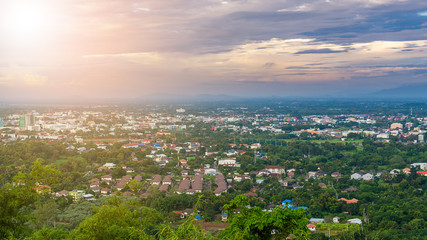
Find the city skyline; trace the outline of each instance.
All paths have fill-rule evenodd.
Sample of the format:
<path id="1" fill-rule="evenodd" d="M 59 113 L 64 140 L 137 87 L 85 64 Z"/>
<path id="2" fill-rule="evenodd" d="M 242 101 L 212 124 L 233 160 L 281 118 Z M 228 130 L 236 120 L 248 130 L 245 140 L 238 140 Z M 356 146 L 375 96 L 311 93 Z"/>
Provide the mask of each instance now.
<path id="1" fill-rule="evenodd" d="M 398 88 L 402 86 L 425 86 L 427 82 L 426 33 L 427 3 L 423 1 L 352 0 L 340 1 L 327 0 L 319 1 L 253 1 L 249 0 L 221 1 L 127 1 L 96 0 L 92 1 L 45 1 L 6 0 L 1 2 L 0 77 L 0 100 L 24 99 L 29 100 L 70 98 L 105 98 L 136 99 L 152 96 L 161 97 L 208 94 L 223 94 L 244 97 L 261 97 L 326 96 L 339 97 L 373 93 L 386 89 Z"/>

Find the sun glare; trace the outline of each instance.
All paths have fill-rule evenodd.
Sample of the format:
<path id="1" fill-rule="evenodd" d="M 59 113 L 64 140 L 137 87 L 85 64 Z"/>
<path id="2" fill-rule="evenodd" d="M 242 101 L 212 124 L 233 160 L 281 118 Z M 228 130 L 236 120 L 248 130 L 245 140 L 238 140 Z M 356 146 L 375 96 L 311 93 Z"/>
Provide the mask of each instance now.
<path id="1" fill-rule="evenodd" d="M 50 10 L 48 5 L 43 1 L 28 1 L 16 0 L 14 1 L 9 1 L 9 3 L 5 5 L 3 9 L 2 24 L 6 35 L 16 40 L 32 40 L 26 38 L 37 38 L 45 36 L 49 30 L 51 22 L 52 13 Z"/>

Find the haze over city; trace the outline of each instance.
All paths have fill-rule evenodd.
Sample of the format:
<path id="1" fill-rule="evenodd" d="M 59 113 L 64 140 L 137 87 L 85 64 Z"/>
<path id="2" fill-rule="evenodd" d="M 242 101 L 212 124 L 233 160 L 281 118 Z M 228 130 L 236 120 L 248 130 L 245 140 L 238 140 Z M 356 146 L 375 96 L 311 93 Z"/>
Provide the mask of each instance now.
<path id="1" fill-rule="evenodd" d="M 187 0 L 161 1 L 149 0 L 145 1 L 77 0 L 52 1 L 42 0 L 29 1 L 19 0 L 5 0 L 0 3 L 1 24 L 0 29 L 0 100 L 24 100 L 75 98 L 107 98 L 136 99 L 153 96 L 159 97 L 206 94 L 222 94 L 245 97 L 250 96 L 262 97 L 275 96 L 285 97 L 300 96 L 305 97 L 320 96 L 339 97 L 372 94 L 385 89 L 426 85 L 426 56 L 427 42 L 426 33 L 427 1 L 351 0 L 294 1 L 250 0 L 218 1 L 191 1 Z"/>

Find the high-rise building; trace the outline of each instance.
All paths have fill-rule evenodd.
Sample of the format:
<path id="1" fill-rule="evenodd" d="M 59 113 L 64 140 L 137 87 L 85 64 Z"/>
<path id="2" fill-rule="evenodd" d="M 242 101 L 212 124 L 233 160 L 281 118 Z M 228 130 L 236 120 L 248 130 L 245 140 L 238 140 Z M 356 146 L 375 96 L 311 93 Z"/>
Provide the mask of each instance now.
<path id="1" fill-rule="evenodd" d="M 4 123 L 3 118 L 0 118 L 0 127 L 4 127 Z"/>
<path id="2" fill-rule="evenodd" d="M 424 133 L 423 135 L 422 133 L 418 135 L 418 139 L 419 143 L 424 143 Z"/>
<path id="3" fill-rule="evenodd" d="M 30 114 L 25 114 L 24 116 L 20 116 L 20 127 L 23 128 L 28 129 L 30 127 L 35 125 L 35 116 L 33 114 L 29 113 Z"/>
<path id="4" fill-rule="evenodd" d="M 29 126 L 33 126 L 35 123 L 35 117 L 34 115 L 30 113 L 31 114 L 26 114 L 25 117 L 25 123 L 26 127 Z"/>
<path id="5" fill-rule="evenodd" d="M 25 128 L 26 124 L 25 123 L 25 116 L 20 116 L 19 121 L 20 119 L 19 124 L 19 125 L 21 128 Z"/>

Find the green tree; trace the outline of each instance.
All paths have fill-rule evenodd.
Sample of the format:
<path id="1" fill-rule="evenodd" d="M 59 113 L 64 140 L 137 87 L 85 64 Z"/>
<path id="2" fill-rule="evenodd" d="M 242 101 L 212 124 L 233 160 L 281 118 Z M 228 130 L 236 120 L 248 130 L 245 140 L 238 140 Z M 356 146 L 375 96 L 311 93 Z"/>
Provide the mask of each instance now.
<path id="1" fill-rule="evenodd" d="M 34 163 L 31 171 L 29 175 L 29 178 L 35 183 L 43 184 L 47 184 L 49 185 L 58 181 L 59 177 L 61 176 L 61 172 L 58 170 L 52 165 L 43 165 L 44 161 L 43 159 L 39 158 Z"/>
<path id="2" fill-rule="evenodd" d="M 33 233 L 30 238 L 32 240 L 58 240 L 67 239 L 69 235 L 69 231 L 65 230 L 67 229 L 57 228 L 51 228 L 43 227 L 43 228 Z"/>
<path id="3" fill-rule="evenodd" d="M 58 209 L 58 205 L 53 201 L 51 200 L 44 203 L 39 202 L 36 204 L 36 208 L 33 212 L 34 219 L 34 223 L 37 228 L 46 227 L 55 227 L 58 214 L 59 210 Z"/>
<path id="4" fill-rule="evenodd" d="M 34 185 L 27 184 L 23 185 L 11 184 L 8 183 L 0 187 L 0 238 L 4 239 L 8 236 L 20 236 L 28 230 L 28 226 L 23 223 L 28 222 L 29 215 L 27 210 L 26 212 L 26 207 L 33 203 L 36 200 L 37 196 L 34 189 Z"/>
<path id="5" fill-rule="evenodd" d="M 226 239 L 286 239 L 290 234 L 294 234 L 298 239 L 304 239 L 308 237 L 308 230 L 306 226 L 309 223 L 304 210 L 291 210 L 287 208 L 276 208 L 270 212 L 265 212 L 259 207 L 250 207 L 246 196 L 242 195 L 237 195 L 230 203 L 224 206 L 230 217 L 230 226 L 221 233 L 221 238 Z"/>
<path id="6" fill-rule="evenodd" d="M 101 206 L 93 216 L 84 220 L 72 234 L 72 239 L 89 239 L 93 240 L 102 239 L 150 239 L 154 238 L 154 234 L 158 233 L 159 225 L 163 219 L 159 213 L 153 209 L 145 208 L 146 207 L 139 208 L 132 202 L 127 203 L 122 201 L 117 197 L 113 197 L 108 200 L 106 205 Z"/>
<path id="7" fill-rule="evenodd" d="M 126 175 L 126 170 L 120 167 L 116 167 L 112 170 L 111 175 L 114 179 L 117 179 L 122 177 Z"/>

